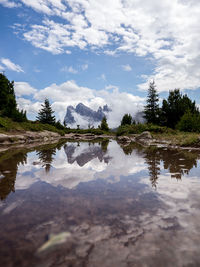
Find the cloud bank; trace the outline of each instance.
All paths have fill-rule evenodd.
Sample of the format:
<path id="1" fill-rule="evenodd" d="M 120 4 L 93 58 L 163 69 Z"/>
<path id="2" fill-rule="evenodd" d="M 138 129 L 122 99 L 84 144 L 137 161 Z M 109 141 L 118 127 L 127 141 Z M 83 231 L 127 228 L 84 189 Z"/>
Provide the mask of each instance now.
<path id="1" fill-rule="evenodd" d="M 53 84 L 39 91 L 31 86 L 27 83 L 23 82 L 19 82 L 15 83 L 16 96 L 18 96 L 17 101 L 20 109 L 25 109 L 27 112 L 29 118 L 35 118 L 39 109 L 40 109 L 42 104 L 47 96 L 52 104 L 53 109 L 56 113 L 56 117 L 63 122 L 67 107 L 70 105 L 75 106 L 80 102 L 86 105 L 95 110 L 97 110 L 99 106 L 102 106 L 106 104 L 112 109 L 108 116 L 108 122 L 110 127 L 115 127 L 119 125 L 123 115 L 126 113 L 130 113 L 134 116 L 136 112 L 142 110 L 144 105 L 145 99 L 138 96 L 124 92 L 120 92 L 117 87 L 111 85 L 101 90 L 93 90 L 95 89 L 80 86 L 74 81 L 67 81 L 59 85 Z M 32 100 L 23 98 L 28 94 L 32 96 Z"/>

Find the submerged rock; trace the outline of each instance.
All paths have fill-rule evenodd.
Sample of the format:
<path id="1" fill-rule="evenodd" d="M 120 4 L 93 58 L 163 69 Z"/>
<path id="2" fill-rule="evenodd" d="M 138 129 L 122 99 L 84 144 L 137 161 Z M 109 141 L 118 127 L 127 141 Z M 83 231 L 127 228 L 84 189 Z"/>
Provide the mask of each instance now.
<path id="1" fill-rule="evenodd" d="M 42 245 L 38 250 L 39 253 L 51 248 L 55 247 L 54 246 L 62 244 L 66 242 L 67 240 L 71 235 L 69 232 L 62 232 L 56 235 L 50 235 L 50 236 L 49 240 Z"/>

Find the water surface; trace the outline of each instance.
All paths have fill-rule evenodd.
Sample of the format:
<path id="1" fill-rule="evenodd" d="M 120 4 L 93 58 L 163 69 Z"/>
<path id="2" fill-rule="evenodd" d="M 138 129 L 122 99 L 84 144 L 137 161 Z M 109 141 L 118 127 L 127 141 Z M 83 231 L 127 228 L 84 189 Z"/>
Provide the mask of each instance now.
<path id="1" fill-rule="evenodd" d="M 151 148 L 147 149 L 134 145 L 122 148 L 115 141 L 105 142 L 95 143 L 82 142 L 78 143 L 68 142 L 64 144 L 43 146 L 31 151 L 14 150 L 0 155 L 0 260 L 1 266 L 97 266 L 113 267 L 134 266 L 200 266 L 200 155 L 196 152 L 191 152 Z"/>

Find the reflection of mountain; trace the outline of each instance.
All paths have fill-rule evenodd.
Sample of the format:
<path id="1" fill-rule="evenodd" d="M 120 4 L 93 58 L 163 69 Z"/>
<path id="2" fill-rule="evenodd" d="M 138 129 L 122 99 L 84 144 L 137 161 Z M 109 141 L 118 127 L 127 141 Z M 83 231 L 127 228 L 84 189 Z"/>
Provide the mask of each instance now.
<path id="1" fill-rule="evenodd" d="M 8 196 L 11 191 L 14 192 L 15 192 L 15 182 L 19 164 L 24 164 L 26 161 L 26 154 L 22 152 L 18 153 L 15 153 L 10 156 L 9 155 L 6 157 L 7 154 L 4 154 L 4 158 L 1 160 L 0 161 L 0 199 L 3 200 Z"/>
<path id="2" fill-rule="evenodd" d="M 67 144 L 64 147 L 65 152 L 67 156 L 68 163 L 72 164 L 76 161 L 78 165 L 82 167 L 83 166 L 90 161 L 96 158 L 98 158 L 100 162 L 105 161 L 103 162 L 108 163 L 110 160 L 112 158 L 107 155 L 107 147 L 108 143 L 102 142 L 101 146 L 96 144 L 87 144 L 84 148 L 80 148 L 80 146 L 73 143 Z"/>

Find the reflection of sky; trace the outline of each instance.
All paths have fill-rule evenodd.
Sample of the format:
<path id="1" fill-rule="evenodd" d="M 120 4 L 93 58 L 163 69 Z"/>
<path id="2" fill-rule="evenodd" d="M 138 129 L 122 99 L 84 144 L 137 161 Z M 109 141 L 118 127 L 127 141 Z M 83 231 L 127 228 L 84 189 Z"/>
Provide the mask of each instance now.
<path id="1" fill-rule="evenodd" d="M 68 251 L 70 257 L 76 260 L 79 252 L 81 259 L 86 247 L 92 248 L 88 260 L 88 266 L 193 266 L 199 266 L 200 258 L 199 251 L 200 241 L 200 228 L 199 224 L 200 212 L 199 196 L 200 188 L 200 178 L 198 173 L 200 165 L 198 160 L 197 168 L 193 167 L 189 173 L 182 175 L 182 179 L 171 178 L 169 170 L 164 169 L 163 162 L 158 163 L 160 171 L 156 188 L 152 188 L 144 152 L 134 149 L 131 155 L 126 155 L 116 142 L 112 141 L 108 146 L 107 154 L 109 162 L 99 161 L 97 156 L 80 168 L 76 160 L 73 164 L 69 164 L 64 149 L 59 150 L 54 158 L 50 172 L 46 173 L 42 163 L 40 163 L 36 152 L 28 153 L 27 164 L 19 166 L 15 189 L 30 189 L 25 191 L 18 190 L 18 195 L 9 199 L 0 211 L 2 216 L 12 215 L 6 218 L 6 224 L 13 225 L 13 217 L 25 218 L 28 227 L 26 238 L 32 242 L 37 242 L 39 248 L 45 241 L 44 236 L 51 233 L 70 232 L 69 245 L 72 239 L 73 248 Z M 72 157 L 75 158 L 86 152 L 88 147 L 88 143 L 80 143 Z M 77 254 L 73 254 L 74 246 Z M 93 146 L 100 146 L 98 143 Z M 1 235 L 4 230 L 0 230 Z M 18 232 L 18 237 L 22 234 Z M 45 182 L 41 184 L 36 182 Z"/>
<path id="2" fill-rule="evenodd" d="M 116 142 L 110 142 L 108 147 L 108 151 L 106 155 L 110 156 L 110 160 L 107 164 L 104 161 L 100 162 L 97 157 L 88 162 L 82 167 L 79 166 L 76 161 L 72 164 L 67 163 L 67 157 L 63 148 L 57 152 L 55 159 L 52 163 L 52 167 L 49 173 L 45 173 L 45 170 L 39 162 L 37 156 L 35 152 L 29 153 L 27 159 L 27 165 L 20 165 L 18 171 L 15 187 L 17 189 L 23 189 L 28 188 L 34 183 L 38 181 L 43 181 L 49 183 L 54 186 L 60 185 L 67 188 L 73 188 L 77 186 L 80 182 L 86 182 L 98 179 L 98 178 L 105 179 L 112 177 L 118 182 L 121 176 L 128 176 L 143 171 L 146 167 L 145 161 L 142 157 L 137 154 L 135 150 L 133 151 L 132 155 L 125 155 L 122 149 L 118 146 Z M 90 150 L 88 143 L 81 143 L 78 147 L 76 142 L 74 145 L 76 148 L 73 158 L 77 157 L 82 153 Z M 98 144 L 92 144 L 92 146 L 101 146 Z M 38 163 L 38 164 L 34 165 L 34 162 Z M 71 146 L 74 143 L 70 143 Z"/>

